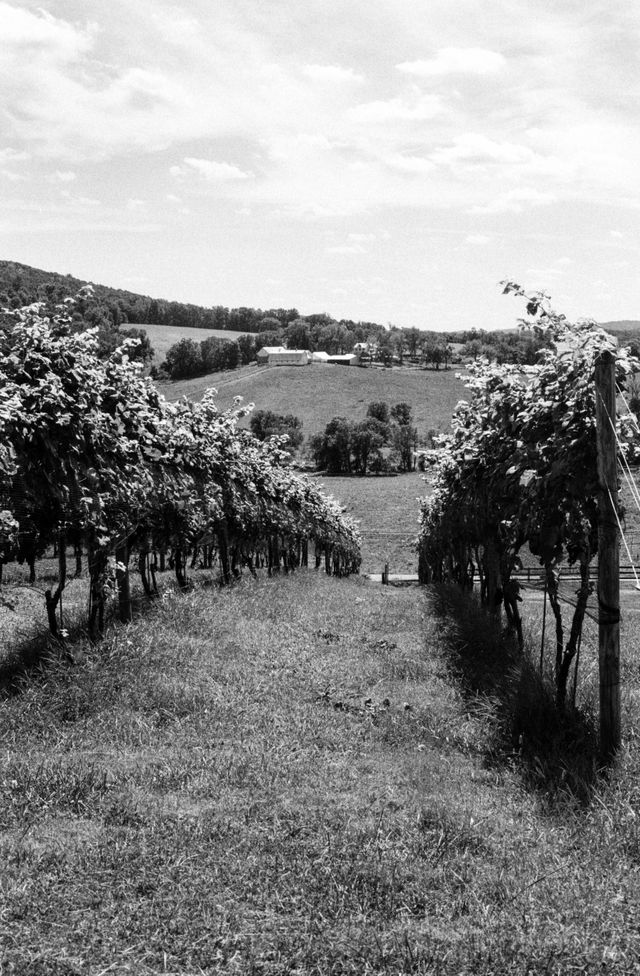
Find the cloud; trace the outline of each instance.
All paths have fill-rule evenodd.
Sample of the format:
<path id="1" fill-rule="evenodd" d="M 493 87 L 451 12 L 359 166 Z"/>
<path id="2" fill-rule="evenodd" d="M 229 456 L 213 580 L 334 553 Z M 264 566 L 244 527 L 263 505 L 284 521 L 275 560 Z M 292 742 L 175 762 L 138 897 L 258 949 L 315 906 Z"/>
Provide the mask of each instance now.
<path id="1" fill-rule="evenodd" d="M 422 157 L 404 155 L 400 153 L 394 153 L 384 157 L 384 164 L 390 168 L 403 173 L 421 175 L 431 172 L 436 168 L 434 162 Z"/>
<path id="2" fill-rule="evenodd" d="M 30 157 L 29 153 L 22 151 L 18 151 L 11 148 L 6 148 L 4 149 L 0 149 L 0 164 L 8 162 L 14 163 L 15 162 L 22 162 L 28 160 Z"/>
<path id="3" fill-rule="evenodd" d="M 555 202 L 556 198 L 552 193 L 540 191 L 532 187 L 524 187 L 510 190 L 500 195 L 484 205 L 477 205 L 472 207 L 469 212 L 475 214 L 519 213 L 534 206 L 545 206 Z"/>
<path id="4" fill-rule="evenodd" d="M 229 163 L 191 157 L 185 157 L 183 166 L 173 165 L 170 169 L 171 174 L 176 177 L 185 177 L 195 172 L 209 182 L 222 183 L 252 179 L 254 174 L 242 170 L 238 167 Z"/>
<path id="5" fill-rule="evenodd" d="M 348 82 L 363 83 L 364 77 L 356 72 L 351 68 L 345 68 L 334 65 L 326 65 L 310 64 L 303 67 L 303 73 L 313 81 L 318 82 L 339 83 Z"/>
<path id="6" fill-rule="evenodd" d="M 385 123 L 394 121 L 413 122 L 431 119 L 443 111 L 443 103 L 439 97 L 431 94 L 412 94 L 408 96 L 399 96 L 384 100 L 377 100 L 360 104 L 348 110 L 347 118 L 355 122 L 368 124 L 375 123 Z"/>
<path id="7" fill-rule="evenodd" d="M 418 77 L 431 77 L 440 75 L 457 74 L 487 75 L 494 74 L 503 69 L 506 64 L 505 59 L 500 53 L 480 48 L 469 48 L 447 47 L 439 50 L 434 58 L 427 60 L 421 60 L 399 63 L 396 68 L 403 73 Z"/>
<path id="8" fill-rule="evenodd" d="M 350 244 L 338 245 L 325 248 L 328 254 L 341 254 L 345 255 L 352 254 L 363 254 L 367 253 L 365 248 L 359 243 L 354 243 Z"/>
<path id="9" fill-rule="evenodd" d="M 458 163 L 485 164 L 506 164 L 515 165 L 531 162 L 535 155 L 531 149 L 525 146 L 508 142 L 498 142 L 480 133 L 465 133 L 455 138 L 452 145 L 435 149 L 430 156 L 431 160 L 439 165 L 450 165 Z"/>
<path id="10" fill-rule="evenodd" d="M 481 234 L 472 234 L 465 237 L 465 242 L 474 245 L 482 246 L 490 243 L 491 239 L 489 236 Z"/>
<path id="11" fill-rule="evenodd" d="M 68 184 L 75 181 L 77 178 L 76 172 L 68 170 L 66 171 L 57 170 L 48 177 L 49 182 Z"/>
<path id="12" fill-rule="evenodd" d="M 21 52 L 23 56 L 36 57 L 44 51 L 49 58 L 63 61 L 74 60 L 91 49 L 96 28 L 92 26 L 83 31 L 78 29 L 72 24 L 56 18 L 40 7 L 37 14 L 5 2 L 0 2 L 0 31 L 5 49 Z"/>

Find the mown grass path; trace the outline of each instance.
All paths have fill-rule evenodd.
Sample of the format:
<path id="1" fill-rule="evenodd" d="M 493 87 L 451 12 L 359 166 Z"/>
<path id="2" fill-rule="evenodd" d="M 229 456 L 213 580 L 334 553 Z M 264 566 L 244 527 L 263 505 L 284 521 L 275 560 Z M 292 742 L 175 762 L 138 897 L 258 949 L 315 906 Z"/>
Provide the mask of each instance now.
<path id="1" fill-rule="evenodd" d="M 149 616 L 113 633 L 96 649 L 76 647 L 77 664 L 53 665 L 2 701 L 0 715 L 0 972 L 13 974 L 200 973 L 320 974 L 623 973 L 638 971 L 640 911 L 637 763 L 631 743 L 609 785 L 582 810 L 559 793 L 553 802 L 525 789 L 516 757 L 496 750 L 498 714 L 491 698 L 463 696 L 445 660 L 441 626 L 424 591 L 378 586 L 356 579 L 341 582 L 310 572 L 228 588 L 201 589 L 182 597 L 169 594 Z"/>

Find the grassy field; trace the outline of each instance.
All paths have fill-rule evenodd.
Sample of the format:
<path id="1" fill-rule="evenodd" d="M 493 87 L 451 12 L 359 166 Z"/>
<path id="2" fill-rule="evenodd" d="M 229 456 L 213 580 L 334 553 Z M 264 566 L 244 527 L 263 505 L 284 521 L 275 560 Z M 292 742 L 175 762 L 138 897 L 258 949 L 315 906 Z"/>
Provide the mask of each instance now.
<path id="1" fill-rule="evenodd" d="M 245 333 L 227 330 L 204 329 L 148 324 L 139 326 L 129 326 L 135 328 L 139 328 L 147 333 L 155 353 L 153 362 L 158 365 L 164 361 L 168 349 L 183 338 L 191 339 L 199 343 L 210 337 L 215 337 L 232 341 Z M 126 325 L 122 328 L 130 327 Z"/>
<path id="2" fill-rule="evenodd" d="M 53 661 L 41 673 L 7 688 L 0 715 L 0 919 L 0 971 L 17 976 L 127 974 L 433 974 L 622 974 L 639 972 L 640 862 L 638 767 L 633 731 L 637 726 L 638 665 L 625 668 L 625 748 L 608 780 L 595 781 L 588 703 L 567 731 L 551 720 L 543 695 L 524 696 L 510 657 L 498 656 L 500 637 L 468 607 L 449 606 L 421 591 L 376 586 L 359 579 L 337 581 L 313 572 L 166 597 L 147 617 L 108 636 L 100 646 L 76 645 L 74 666 Z M 537 755 L 539 730 L 565 738 L 562 756 L 550 749 L 556 765 Z M 581 803 L 568 792 L 572 782 L 582 783 Z"/>
<path id="3" fill-rule="evenodd" d="M 237 371 L 213 374 L 191 380 L 163 384 L 160 389 L 168 399 L 173 400 L 185 395 L 194 401 L 200 399 L 205 389 L 213 387 L 219 391 L 218 402 L 221 409 L 232 406 L 234 396 L 242 396 L 247 403 L 252 402 L 260 409 L 268 409 L 283 414 L 293 413 L 303 421 L 303 430 L 306 436 L 321 431 L 334 416 L 344 416 L 354 420 L 364 418 L 370 401 L 386 401 L 391 405 L 403 401 L 412 404 L 414 420 L 420 435 L 424 436 L 429 429 L 447 430 L 456 402 L 464 397 L 465 389 L 454 370 L 439 371 L 398 368 L 389 369 L 345 367 L 332 365 L 314 365 L 306 367 L 245 367 Z"/>
<path id="4" fill-rule="evenodd" d="M 419 499 L 429 492 L 421 473 L 412 472 L 392 477 L 368 477 L 322 476 L 318 478 L 325 492 L 339 500 L 346 509 L 347 513 L 359 521 L 362 541 L 362 573 L 381 573 L 385 563 L 389 563 L 391 573 L 417 573 L 417 555 L 412 547 L 419 530 Z"/>

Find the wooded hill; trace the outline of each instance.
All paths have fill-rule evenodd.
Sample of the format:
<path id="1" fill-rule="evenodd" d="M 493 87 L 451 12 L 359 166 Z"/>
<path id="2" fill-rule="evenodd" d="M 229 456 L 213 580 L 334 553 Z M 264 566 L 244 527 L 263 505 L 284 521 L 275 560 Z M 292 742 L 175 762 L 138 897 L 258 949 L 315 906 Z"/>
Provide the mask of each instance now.
<path id="1" fill-rule="evenodd" d="M 379 323 L 346 319 L 337 320 L 325 312 L 303 315 L 295 308 L 264 309 L 248 307 L 229 308 L 220 304 L 208 307 L 154 297 L 83 280 L 68 274 L 47 271 L 9 260 L 0 261 L 0 307 L 18 308 L 37 301 L 43 301 L 53 305 L 75 295 L 84 285 L 91 284 L 95 300 L 83 311 L 86 324 L 100 327 L 103 350 L 109 352 L 118 340 L 117 330 L 127 325 L 138 326 L 155 325 L 189 329 L 210 329 L 260 334 L 262 344 L 284 343 L 291 348 L 313 348 L 336 352 L 349 352 L 355 343 L 375 340 L 388 346 L 389 359 L 394 355 L 419 357 L 436 365 L 443 359 L 439 352 L 450 343 L 464 344 L 463 356 L 484 355 L 491 359 L 525 363 L 536 362 L 538 348 L 544 343 L 531 334 L 523 335 L 516 330 L 485 330 L 467 329 L 452 333 L 395 327 L 387 328 Z M 619 336 L 626 343 L 640 344 L 640 321 L 622 320 L 602 324 L 603 328 Z"/>

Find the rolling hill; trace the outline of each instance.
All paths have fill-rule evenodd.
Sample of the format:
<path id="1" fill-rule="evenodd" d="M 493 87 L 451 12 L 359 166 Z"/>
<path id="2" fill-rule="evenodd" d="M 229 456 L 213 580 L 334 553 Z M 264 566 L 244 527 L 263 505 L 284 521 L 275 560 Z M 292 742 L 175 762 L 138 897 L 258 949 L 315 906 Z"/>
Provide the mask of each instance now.
<path id="1" fill-rule="evenodd" d="M 354 420 L 364 418 L 370 401 L 385 401 L 391 405 L 401 402 L 410 402 L 419 436 L 424 438 L 430 429 L 443 430 L 448 428 L 455 405 L 465 394 L 464 385 L 453 370 L 443 370 L 358 368 L 329 365 L 314 365 L 305 367 L 247 367 L 231 372 L 214 373 L 203 377 L 160 385 L 162 392 L 170 401 L 184 396 L 199 401 L 206 389 L 213 387 L 220 393 L 217 399 L 220 410 L 232 407 L 235 397 L 241 396 L 246 403 L 253 402 L 258 409 L 267 409 L 282 414 L 293 414 L 302 419 L 305 437 L 321 431 L 334 416 L 344 416 Z"/>

